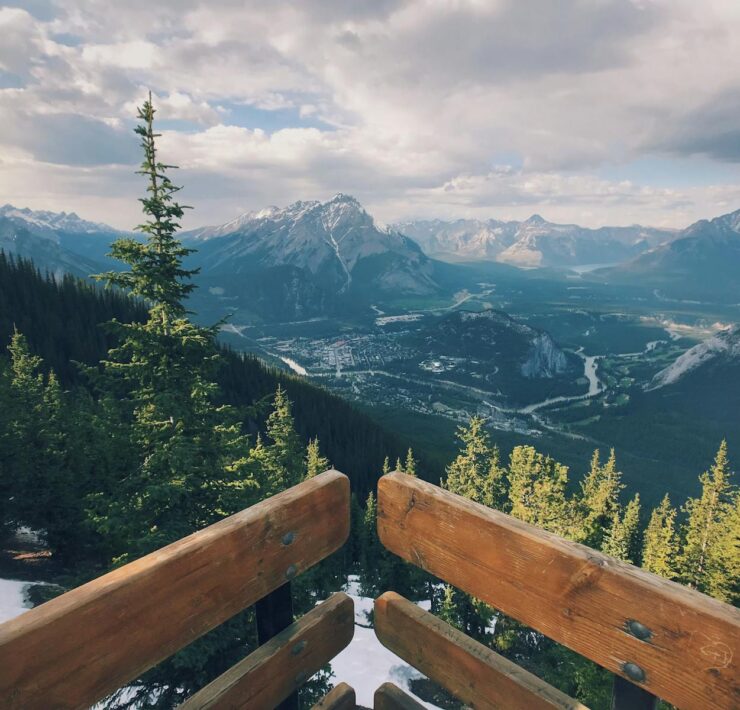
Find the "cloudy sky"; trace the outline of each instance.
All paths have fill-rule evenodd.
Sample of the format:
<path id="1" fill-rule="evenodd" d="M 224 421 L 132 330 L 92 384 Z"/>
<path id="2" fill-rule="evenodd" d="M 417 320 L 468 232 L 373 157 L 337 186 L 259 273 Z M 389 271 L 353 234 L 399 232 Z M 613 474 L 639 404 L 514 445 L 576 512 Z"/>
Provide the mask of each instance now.
<path id="1" fill-rule="evenodd" d="M 136 106 L 150 89 L 159 110 L 163 158 L 179 164 L 184 200 L 194 207 L 187 226 L 228 221 L 240 212 L 301 199 L 326 199 L 338 191 L 353 194 L 383 222 L 416 217 L 468 217 L 525 218 L 536 211 L 551 220 L 591 225 L 643 223 L 673 227 L 740 208 L 740 2 L 733 0 L 313 0 L 254 2 L 248 0 L 21 0 L 0 6 L 0 204 L 70 211 L 126 229 L 137 223 L 142 180 L 132 173 L 140 156 L 132 130 Z"/>

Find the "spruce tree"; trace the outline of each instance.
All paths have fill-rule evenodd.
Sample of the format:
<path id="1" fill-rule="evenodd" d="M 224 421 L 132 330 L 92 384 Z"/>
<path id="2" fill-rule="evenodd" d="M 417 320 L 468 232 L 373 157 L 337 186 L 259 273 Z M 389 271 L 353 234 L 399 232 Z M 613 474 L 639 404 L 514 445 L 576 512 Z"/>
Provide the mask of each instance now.
<path id="1" fill-rule="evenodd" d="M 612 448 L 607 464 L 601 465 L 599 451 L 595 451 L 591 460 L 590 471 L 581 483 L 580 514 L 583 518 L 581 532 L 577 537 L 578 541 L 597 549 L 601 547 L 607 532 L 611 527 L 619 510 L 619 495 L 624 486 L 621 482 L 621 473 L 617 470 L 615 453 Z"/>
<path id="2" fill-rule="evenodd" d="M 305 465 L 306 473 L 304 478 L 310 479 L 326 471 L 330 468 L 329 460 L 321 454 L 318 438 L 310 439 L 306 450 Z"/>
<path id="3" fill-rule="evenodd" d="M 410 447 L 407 452 L 407 455 L 402 469 L 405 474 L 416 477 L 418 472 L 416 470 L 417 464 L 414 458 L 413 452 Z"/>
<path id="4" fill-rule="evenodd" d="M 139 459 L 120 483 L 116 497 L 101 502 L 95 521 L 121 541 L 116 563 L 123 563 L 180 538 L 256 501 L 258 484 L 246 469 L 248 444 L 235 409 L 218 403 L 219 392 L 214 380 L 221 357 L 215 342 L 217 329 L 197 326 L 188 319 L 184 300 L 194 287 L 189 281 L 195 272 L 184 268 L 181 261 L 190 253 L 175 237 L 184 208 L 173 199 L 177 190 L 166 174 L 170 167 L 158 161 L 153 127 L 154 107 L 147 100 L 137 114 L 143 123 L 136 128 L 145 155 L 139 173 L 147 177 L 147 196 L 141 200 L 147 220 L 137 228 L 147 237 L 145 243 L 126 238 L 113 242 L 111 254 L 130 268 L 97 277 L 144 300 L 149 310 L 146 322 L 111 324 L 121 343 L 110 351 L 97 384 L 118 395 L 123 407 L 130 407 L 133 440 Z"/>
<path id="5" fill-rule="evenodd" d="M 439 607 L 439 617 L 446 622 L 462 631 L 467 635 L 481 642 L 485 642 L 490 639 L 490 632 L 489 627 L 494 616 L 492 609 L 482 602 L 450 585 L 445 585 L 443 595 Z"/>
<path id="6" fill-rule="evenodd" d="M 490 484 L 491 462 L 491 448 L 488 434 L 485 429 L 485 419 L 476 416 L 471 418 L 467 427 L 458 427 L 457 437 L 461 444 L 460 452 L 446 470 L 446 477 L 442 483 L 443 487 L 451 492 L 462 496 L 481 504 L 488 505 L 491 499 Z"/>
<path id="7" fill-rule="evenodd" d="M 540 453 L 530 446 L 516 446 L 511 453 L 508 472 L 510 509 L 511 515 L 529 523 L 564 536 L 570 536 L 572 521 L 571 509 L 566 498 L 567 475 L 568 471 L 567 467 Z"/>
<path id="8" fill-rule="evenodd" d="M 659 506 L 652 511 L 649 523 L 645 531 L 642 555 L 642 566 L 645 570 L 669 579 L 674 579 L 676 572 L 675 566 L 677 549 L 677 541 L 675 527 L 676 510 L 671 506 L 669 496 L 665 495 Z"/>
<path id="9" fill-rule="evenodd" d="M 616 514 L 604 540 L 602 551 L 611 556 L 633 564 L 638 564 L 639 548 L 639 526 L 640 504 L 639 494 L 635 494 L 626 507 L 622 515 Z"/>
<path id="10" fill-rule="evenodd" d="M 688 499 L 683 509 L 687 518 L 682 531 L 682 548 L 679 558 L 679 579 L 689 586 L 711 595 L 724 598 L 727 572 L 723 564 L 722 546 L 718 544 L 723 538 L 727 524 L 732 520 L 733 488 L 731 482 L 731 474 L 726 441 L 722 441 L 710 470 L 702 474 L 700 478 L 702 488 L 701 497 Z"/>
<path id="11" fill-rule="evenodd" d="M 113 244 L 111 255 L 124 263 L 129 269 L 100 275 L 100 279 L 143 300 L 148 310 L 145 322 L 111 323 L 119 344 L 110 350 L 95 383 L 130 421 L 130 436 L 136 459 L 115 486 L 115 495 L 96 497 L 93 523 L 110 541 L 113 564 L 121 564 L 183 537 L 257 501 L 263 492 L 248 465 L 248 444 L 237 410 L 221 403 L 215 375 L 223 358 L 215 342 L 217 327 L 204 328 L 196 325 L 187 318 L 185 299 L 194 287 L 190 280 L 195 273 L 182 265 L 190 250 L 182 247 L 176 235 L 184 209 L 174 198 L 179 189 L 168 179 L 169 166 L 159 161 L 153 124 L 155 112 L 150 99 L 139 110 L 140 125 L 136 129 L 145 156 L 139 172 L 147 179 L 147 195 L 141 201 L 146 220 L 138 229 L 146 240 L 120 239 Z M 179 702 L 197 687 L 224 670 L 247 651 L 251 632 L 247 614 L 240 615 L 145 675 L 136 684 L 140 691 L 132 702 L 146 702 L 162 707 Z"/>

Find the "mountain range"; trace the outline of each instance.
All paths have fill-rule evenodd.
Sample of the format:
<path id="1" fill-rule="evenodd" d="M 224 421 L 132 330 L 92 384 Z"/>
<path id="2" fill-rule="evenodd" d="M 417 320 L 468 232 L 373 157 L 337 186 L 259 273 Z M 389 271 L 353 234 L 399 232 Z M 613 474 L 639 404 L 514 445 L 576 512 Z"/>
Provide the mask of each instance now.
<path id="1" fill-rule="evenodd" d="M 675 237 L 676 231 L 650 228 L 637 225 L 628 227 L 606 227 L 591 229 L 572 224 L 557 224 L 549 222 L 536 214 L 524 221 L 512 221 L 460 219 L 455 221 L 427 220 L 398 223 L 393 227 L 416 241 L 429 256 L 459 260 L 491 260 L 522 267 L 562 267 L 623 262 Z"/>
<path id="2" fill-rule="evenodd" d="M 210 309 L 209 316 L 238 311 L 261 319 L 292 320 L 366 310 L 379 299 L 448 296 L 475 279 L 461 262 L 499 262 L 508 266 L 576 268 L 584 266 L 609 265 L 590 272 L 588 278 L 603 282 L 649 288 L 659 298 L 676 299 L 707 298 L 734 304 L 740 297 L 740 211 L 696 223 L 681 231 L 662 230 L 638 226 L 593 229 L 549 223 L 537 214 L 522 222 L 489 220 L 423 221 L 399 223 L 389 228 L 379 225 L 353 197 L 340 194 L 327 201 L 297 202 L 283 208 L 273 207 L 245 214 L 229 222 L 182 233 L 183 242 L 196 249 L 189 264 L 200 269 L 198 307 Z M 68 273 L 84 276 L 119 266 L 106 257 L 111 242 L 123 233 L 108 225 L 87 221 L 73 213 L 38 211 L 0 206 L 0 250 L 32 259 L 41 268 L 57 274 Z"/>
<path id="3" fill-rule="evenodd" d="M 0 250 L 32 260 L 39 267 L 58 275 L 69 273 L 84 277 L 101 270 L 101 264 L 110 244 L 120 233 L 106 225 L 83 220 L 74 213 L 42 211 L 34 211 L 27 208 L 20 209 L 8 204 L 0 207 Z"/>
<path id="4" fill-rule="evenodd" d="M 678 234 L 672 241 L 662 244 L 627 262 L 611 268 L 597 271 L 594 275 L 613 283 L 636 283 L 653 287 L 660 290 L 673 299 L 714 298 L 736 302 L 740 297 L 740 210 L 709 220 L 700 220 Z"/>
<path id="5" fill-rule="evenodd" d="M 182 233 L 183 242 L 198 250 L 192 261 L 200 268 L 200 281 L 224 299 L 234 299 L 240 303 L 249 302 L 262 317 L 279 318 L 297 318 L 321 315 L 368 303 L 382 294 L 425 296 L 439 292 L 435 262 L 425 255 L 414 241 L 394 230 L 379 226 L 354 197 L 339 194 L 327 202 L 297 202 L 284 208 L 273 207 L 245 214 L 227 224 Z"/>

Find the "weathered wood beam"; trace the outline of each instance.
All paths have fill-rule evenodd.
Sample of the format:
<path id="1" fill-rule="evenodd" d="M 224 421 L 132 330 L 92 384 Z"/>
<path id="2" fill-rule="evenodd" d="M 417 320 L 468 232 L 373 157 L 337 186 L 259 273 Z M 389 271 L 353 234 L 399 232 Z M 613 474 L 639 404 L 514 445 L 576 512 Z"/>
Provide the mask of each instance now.
<path id="1" fill-rule="evenodd" d="M 322 698 L 318 703 L 313 706 L 312 710 L 355 710 L 356 706 L 356 695 L 354 689 L 346 683 L 341 682 Z"/>
<path id="2" fill-rule="evenodd" d="M 125 684 L 338 549 L 349 533 L 349 481 L 341 472 L 329 471 L 39 606 L 0 626 L 0 693 L 4 708 L 39 710 L 88 707 Z"/>
<path id="3" fill-rule="evenodd" d="M 740 704 L 740 610 L 699 593 L 549 533 L 404 474 L 392 473 L 380 479 L 378 499 L 378 529 L 381 541 L 391 551 L 561 643 L 650 692 L 684 709 L 737 708 Z"/>
<path id="4" fill-rule="evenodd" d="M 425 710 L 423 706 L 410 696 L 392 683 L 386 682 L 379 687 L 375 692 L 374 697 L 374 710 Z"/>
<path id="5" fill-rule="evenodd" d="M 354 633 L 354 606 L 350 597 L 340 592 L 320 604 L 202 689 L 180 706 L 180 710 L 263 710 L 276 707 L 350 643 Z"/>
<path id="6" fill-rule="evenodd" d="M 505 707 L 509 710 L 587 710 L 583 705 L 522 668 L 394 592 L 386 592 L 375 601 L 374 620 L 376 634 L 383 645 L 462 701 L 482 710 L 492 710 Z"/>

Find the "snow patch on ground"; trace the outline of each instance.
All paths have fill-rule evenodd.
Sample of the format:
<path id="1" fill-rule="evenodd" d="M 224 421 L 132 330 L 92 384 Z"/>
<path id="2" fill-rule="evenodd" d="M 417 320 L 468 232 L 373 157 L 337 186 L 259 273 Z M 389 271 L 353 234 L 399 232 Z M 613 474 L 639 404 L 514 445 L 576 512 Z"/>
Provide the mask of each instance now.
<path id="1" fill-rule="evenodd" d="M 346 682 L 356 690 L 357 704 L 372 708 L 374 691 L 385 682 L 392 682 L 410 694 L 426 708 L 438 710 L 438 706 L 423 701 L 412 693 L 409 687 L 410 680 L 424 676 L 380 644 L 373 629 L 368 628 L 368 613 L 373 609 L 373 600 L 360 595 L 358 578 L 351 575 L 345 592 L 353 599 L 355 606 L 355 633 L 351 644 L 331 662 L 335 683 Z M 425 609 L 429 609 L 429 601 L 419 603 Z"/>
<path id="2" fill-rule="evenodd" d="M 30 608 L 30 604 L 26 601 L 26 589 L 34 584 L 26 581 L 0 579 L 0 624 L 18 616 L 26 611 Z"/>
<path id="3" fill-rule="evenodd" d="M 372 708 L 374 692 L 384 682 L 392 682 L 410 694 L 425 707 L 434 710 L 440 710 L 438 706 L 425 702 L 413 694 L 409 687 L 409 681 L 424 676 L 380 644 L 373 629 L 368 628 L 368 615 L 373 609 L 373 600 L 360 595 L 359 582 L 357 576 L 350 576 L 346 591 L 355 604 L 355 633 L 351 644 L 331 662 L 335 683 L 346 682 L 355 689 L 358 704 Z M 26 600 L 26 589 L 37 582 L 0 579 L 0 623 L 16 617 L 27 611 L 31 607 Z M 429 609 L 429 601 L 419 603 L 422 608 Z"/>

